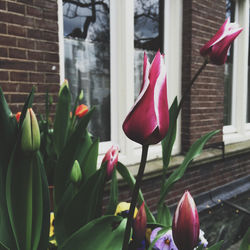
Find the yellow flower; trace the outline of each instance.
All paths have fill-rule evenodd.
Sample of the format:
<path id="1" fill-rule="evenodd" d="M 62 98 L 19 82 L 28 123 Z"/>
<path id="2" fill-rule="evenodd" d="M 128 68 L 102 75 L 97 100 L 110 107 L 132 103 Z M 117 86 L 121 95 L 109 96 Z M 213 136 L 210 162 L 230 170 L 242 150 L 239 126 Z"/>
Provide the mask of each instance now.
<path id="1" fill-rule="evenodd" d="M 123 217 L 127 217 L 128 216 L 128 212 L 130 207 L 130 203 L 126 202 L 120 202 L 117 206 L 116 210 L 114 215 L 117 216 L 115 215 L 119 215 Z M 138 210 L 139 209 L 135 208 L 134 214 L 133 218 L 134 217 L 135 220 L 137 214 Z"/>

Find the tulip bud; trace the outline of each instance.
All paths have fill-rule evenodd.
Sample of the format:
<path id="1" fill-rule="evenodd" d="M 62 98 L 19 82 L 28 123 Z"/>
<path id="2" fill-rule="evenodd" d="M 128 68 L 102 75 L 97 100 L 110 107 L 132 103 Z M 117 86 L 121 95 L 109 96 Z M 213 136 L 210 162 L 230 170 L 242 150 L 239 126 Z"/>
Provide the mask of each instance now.
<path id="1" fill-rule="evenodd" d="M 73 183 L 78 184 L 80 181 L 81 183 L 82 178 L 82 174 L 80 166 L 78 161 L 76 159 L 75 161 L 72 168 L 71 172 L 70 179 Z"/>
<path id="2" fill-rule="evenodd" d="M 147 221 L 145 209 L 145 205 L 144 201 L 139 209 L 139 210 L 135 219 L 133 229 L 134 227 L 134 240 L 136 240 L 138 242 L 142 241 L 145 238 L 146 232 Z"/>
<path id="3" fill-rule="evenodd" d="M 103 165 L 106 161 L 107 163 L 107 179 L 109 179 L 111 178 L 114 167 L 117 165 L 118 160 L 118 156 L 119 150 L 118 146 L 113 145 L 107 152 L 104 157 L 102 161 L 102 163 Z"/>
<path id="4" fill-rule="evenodd" d="M 173 218 L 172 228 L 173 232 L 173 238 L 175 243 L 178 248 L 178 249 L 185 250 L 192 250 L 197 246 L 199 238 L 199 219 L 197 209 L 194 201 L 192 197 L 188 191 L 186 191 L 179 202 Z"/>
<path id="5" fill-rule="evenodd" d="M 60 87 L 59 92 L 59 96 L 61 93 L 61 92 L 65 86 L 68 88 L 69 88 L 68 80 L 66 78 Z"/>
<path id="6" fill-rule="evenodd" d="M 17 112 L 15 116 L 17 121 L 18 122 L 19 122 L 21 114 L 21 112 Z"/>
<path id="7" fill-rule="evenodd" d="M 75 115 L 76 116 L 79 118 L 83 117 L 88 111 L 88 106 L 87 106 L 83 104 L 80 105 L 76 108 Z"/>
<path id="8" fill-rule="evenodd" d="M 239 25 L 235 23 L 230 23 L 229 17 L 221 27 L 215 35 L 200 49 L 200 53 L 201 55 L 210 59 L 211 63 L 218 65 L 222 65 L 226 62 L 227 58 L 228 51 L 232 43 L 236 37 L 240 34 L 243 29 L 239 27 Z"/>
<path id="9" fill-rule="evenodd" d="M 79 96 L 79 100 L 82 100 L 84 96 L 83 90 L 82 89 Z"/>
<path id="10" fill-rule="evenodd" d="M 33 152 L 39 149 L 40 145 L 40 132 L 38 123 L 35 115 L 32 109 L 30 108 L 29 108 L 26 113 L 26 115 L 22 125 L 22 126 L 21 147 L 23 151 L 28 152 Z"/>

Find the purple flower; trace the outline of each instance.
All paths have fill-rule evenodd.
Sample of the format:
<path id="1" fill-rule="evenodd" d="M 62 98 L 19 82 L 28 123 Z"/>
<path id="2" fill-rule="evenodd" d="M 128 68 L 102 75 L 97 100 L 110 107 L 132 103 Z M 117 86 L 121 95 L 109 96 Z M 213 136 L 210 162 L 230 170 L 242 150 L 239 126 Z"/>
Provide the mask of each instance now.
<path id="1" fill-rule="evenodd" d="M 167 96 L 166 65 L 165 67 L 163 55 L 162 56 L 158 50 L 151 66 L 145 53 L 144 55 L 143 80 L 141 91 L 132 109 L 127 116 L 123 124 L 123 129 L 128 138 L 140 144 L 145 145 L 155 144 L 161 141 L 165 137 L 168 130 L 169 124 L 169 116 Z"/>
<path id="2" fill-rule="evenodd" d="M 205 57 L 209 57 L 210 61 L 214 64 L 218 65 L 222 65 L 226 62 L 228 50 L 229 49 L 231 44 L 234 40 L 241 32 L 243 29 L 239 27 L 239 25 L 235 23 L 230 23 L 229 17 L 221 27 L 218 31 L 200 50 L 200 54 Z"/>
<path id="3" fill-rule="evenodd" d="M 172 234 L 172 230 L 168 230 L 166 233 L 157 240 L 153 248 L 155 250 L 178 250 L 178 249 L 175 244 L 173 240 Z M 156 227 L 152 232 L 150 238 L 151 243 L 153 242 L 156 237 L 158 232 L 163 228 L 160 227 Z"/>

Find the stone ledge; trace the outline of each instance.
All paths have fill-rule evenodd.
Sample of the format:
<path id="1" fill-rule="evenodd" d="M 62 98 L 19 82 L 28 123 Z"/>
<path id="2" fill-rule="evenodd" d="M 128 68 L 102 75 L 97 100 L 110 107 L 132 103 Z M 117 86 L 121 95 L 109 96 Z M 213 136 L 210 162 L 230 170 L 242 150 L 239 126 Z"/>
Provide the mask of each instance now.
<path id="1" fill-rule="evenodd" d="M 221 149 L 210 148 L 204 149 L 200 155 L 196 157 L 190 165 L 189 167 L 192 167 L 202 165 L 208 163 L 217 162 L 215 161 L 226 159 L 249 152 L 250 152 L 250 140 L 246 141 L 227 145 L 225 145 L 224 159 L 223 156 L 223 150 Z M 146 167 L 144 177 L 143 179 L 149 179 L 160 176 L 162 173 L 162 159 L 155 159 L 157 160 L 148 161 Z M 176 155 L 171 157 L 170 165 L 169 167 L 169 171 L 171 171 L 182 163 L 184 159 L 184 155 Z M 135 164 L 135 165 L 128 166 L 128 168 L 130 172 L 133 176 L 136 176 L 138 170 L 139 164 Z M 121 179 L 121 176 L 118 175 L 118 179 Z"/>

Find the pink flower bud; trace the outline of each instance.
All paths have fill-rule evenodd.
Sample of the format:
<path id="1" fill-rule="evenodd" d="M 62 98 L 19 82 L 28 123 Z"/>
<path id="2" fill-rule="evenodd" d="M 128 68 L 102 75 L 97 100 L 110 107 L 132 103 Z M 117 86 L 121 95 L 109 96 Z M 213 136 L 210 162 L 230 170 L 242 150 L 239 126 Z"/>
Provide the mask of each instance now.
<path id="1" fill-rule="evenodd" d="M 117 165 L 118 160 L 118 156 L 119 150 L 118 146 L 114 145 L 107 151 L 107 152 L 104 157 L 102 161 L 102 163 L 103 165 L 106 161 L 107 163 L 107 179 L 109 179 L 111 178 L 114 167 Z"/>
<path id="2" fill-rule="evenodd" d="M 197 246 L 199 238 L 199 219 L 197 209 L 194 201 L 192 197 L 188 191 L 186 191 L 179 202 L 174 215 L 172 225 L 173 237 L 175 244 L 178 248 L 178 249 L 185 250 L 192 250 Z"/>
<path id="3" fill-rule="evenodd" d="M 147 221 L 145 209 L 145 203 L 143 202 L 139 210 L 135 219 L 133 229 L 134 227 L 134 239 L 138 242 L 142 241 L 145 237 L 146 231 Z"/>
<path id="4" fill-rule="evenodd" d="M 205 57 L 208 57 L 212 63 L 217 65 L 221 65 L 225 63 L 227 58 L 227 54 L 231 44 L 234 40 L 241 32 L 243 29 L 239 27 L 239 25 L 235 23 L 230 23 L 229 17 L 221 27 L 216 34 L 212 37 L 210 41 L 205 44 L 200 50 L 200 54 Z"/>
<path id="5" fill-rule="evenodd" d="M 166 66 L 164 62 L 163 54 L 162 56 L 158 50 L 151 66 L 148 60 L 146 54 L 144 54 L 143 81 L 141 91 L 132 109 L 127 116 L 123 124 L 123 129 L 128 138 L 140 144 L 145 145 L 155 144 L 161 141 L 165 137 L 168 130 L 169 124 L 169 116 L 167 96 Z"/>

